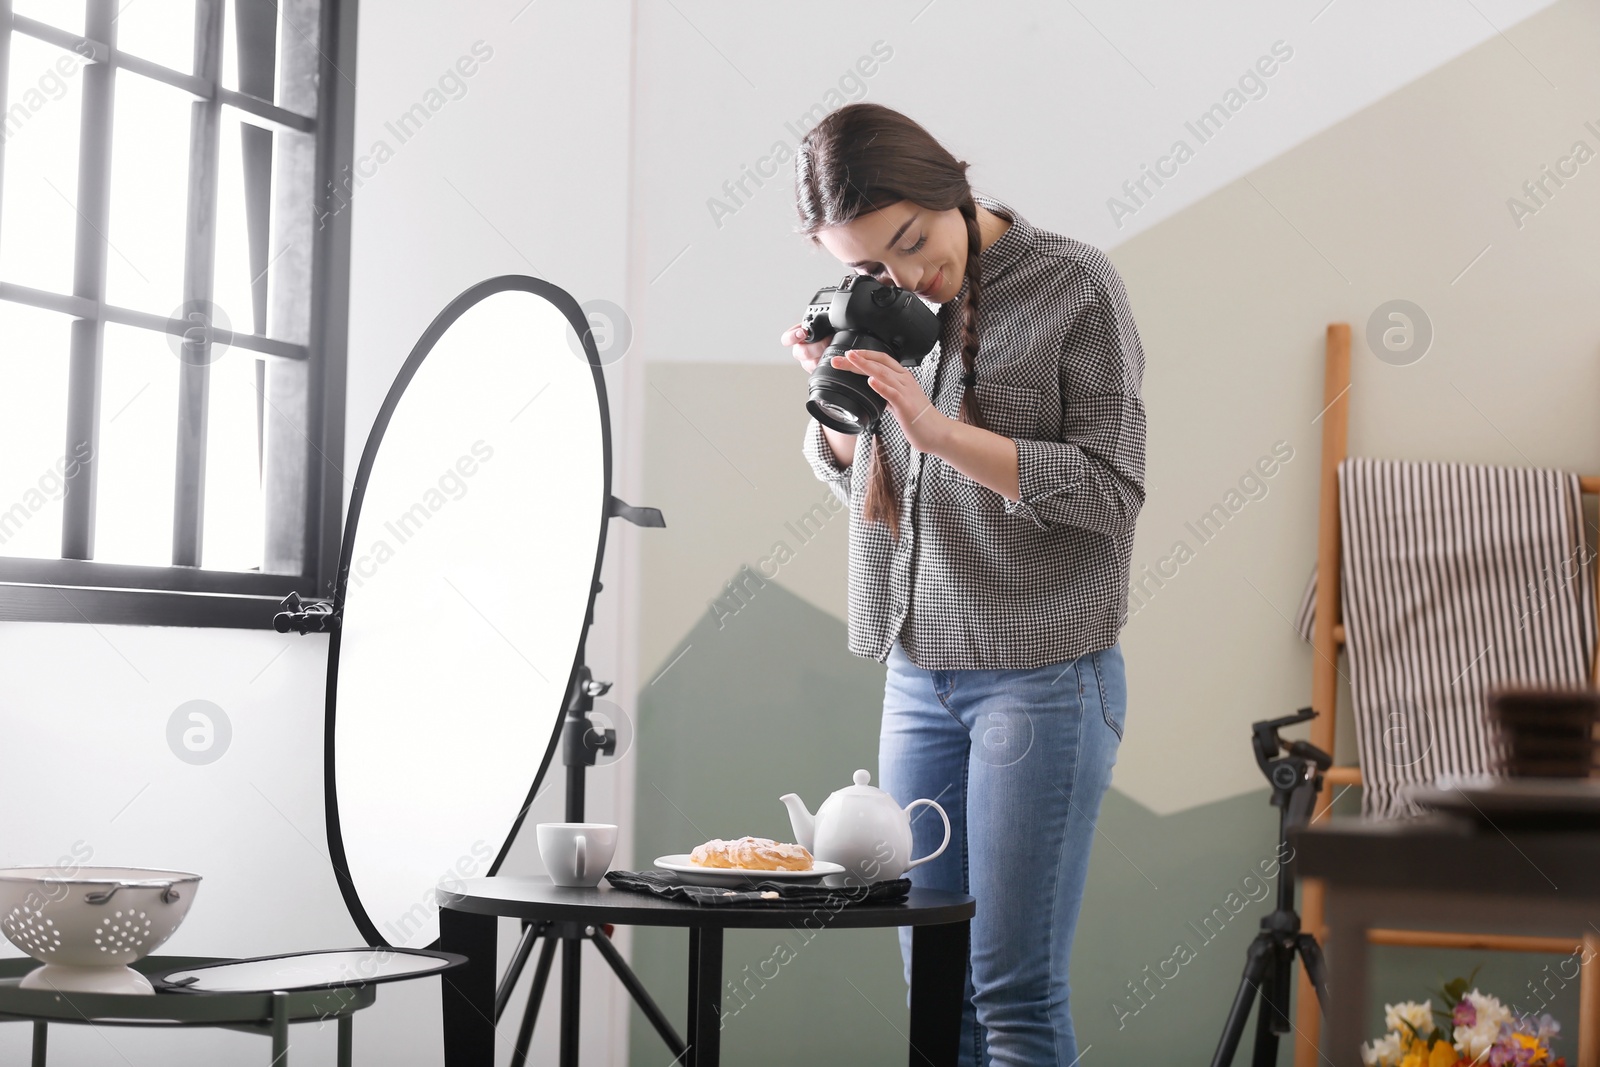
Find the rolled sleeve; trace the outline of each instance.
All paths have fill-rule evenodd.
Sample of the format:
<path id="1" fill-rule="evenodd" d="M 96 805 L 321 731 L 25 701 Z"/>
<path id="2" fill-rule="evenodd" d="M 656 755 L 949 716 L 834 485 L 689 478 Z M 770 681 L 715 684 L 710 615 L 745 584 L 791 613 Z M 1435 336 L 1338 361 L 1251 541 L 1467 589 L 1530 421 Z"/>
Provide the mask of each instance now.
<path id="1" fill-rule="evenodd" d="M 814 418 L 809 418 L 802 451 L 817 478 L 828 484 L 832 491 L 847 505 L 850 500 L 850 482 L 853 465 L 843 467 L 837 463 L 825 437 L 821 424 Z"/>
<path id="2" fill-rule="evenodd" d="M 1016 439 L 1020 500 L 1005 500 L 1005 512 L 1028 518 L 1041 529 L 1070 525 L 1113 537 L 1131 534 L 1144 500 L 1146 413 L 1140 394 L 1144 362 L 1142 348 L 1122 283 L 1107 259 L 1095 257 L 1091 297 L 1067 329 L 1060 353 L 1061 429 L 1060 440 Z"/>
<path id="3" fill-rule="evenodd" d="M 1112 537 L 1131 533 L 1143 502 L 1142 459 L 1135 467 L 1125 449 L 1113 449 L 1108 456 L 1079 443 L 1014 438 L 1018 459 L 1019 501 L 1004 500 L 1005 513 L 1026 517 L 1041 529 L 1072 525 Z M 1143 409 L 1137 397 L 1099 398 L 1101 410 L 1117 412 L 1100 425 L 1120 441 L 1144 424 Z"/>

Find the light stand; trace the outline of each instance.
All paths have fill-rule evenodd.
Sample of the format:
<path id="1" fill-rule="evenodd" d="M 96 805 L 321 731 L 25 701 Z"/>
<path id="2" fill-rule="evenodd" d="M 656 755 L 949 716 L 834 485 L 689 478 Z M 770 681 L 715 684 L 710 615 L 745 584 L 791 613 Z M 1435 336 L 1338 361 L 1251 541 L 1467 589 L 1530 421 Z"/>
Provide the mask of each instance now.
<path id="1" fill-rule="evenodd" d="M 538 939 L 544 938 L 511 1060 L 512 1067 L 525 1067 L 529 1045 L 558 944 L 562 951 L 562 974 L 559 1061 L 560 1067 L 578 1067 L 578 1037 L 582 948 L 585 941 L 592 943 L 677 1058 L 685 1056 L 686 1045 L 611 940 L 612 925 L 595 926 L 573 922 L 524 922 L 520 941 L 496 990 L 494 1021 L 498 1023 Z M 584 822 L 586 771 L 601 755 L 615 752 L 616 732 L 613 728 L 597 729 L 590 718 L 595 698 L 609 691 L 612 683 L 595 680 L 584 656 L 588 631 L 593 621 L 593 596 L 591 596 L 567 697 L 562 732 L 562 763 L 566 770 L 565 822 Z M 629 506 L 612 495 L 607 516 L 620 517 L 641 527 L 665 527 L 660 509 Z M 593 592 L 598 595 L 603 585 L 597 581 Z"/>
<path id="2" fill-rule="evenodd" d="M 1282 859 L 1289 829 L 1306 824 L 1332 757 L 1306 740 L 1283 741 L 1278 735 L 1279 728 L 1311 720 L 1317 713 L 1305 707 L 1296 715 L 1253 723 L 1253 741 L 1257 762 L 1273 787 L 1272 805 L 1280 808 L 1279 848 L 1280 866 L 1276 909 L 1261 920 L 1261 929 L 1248 948 L 1242 977 L 1211 1067 L 1228 1067 L 1232 1062 L 1254 999 L 1260 997 L 1252 1067 L 1276 1067 L 1279 1036 L 1289 1033 L 1291 1024 L 1288 1013 L 1294 958 L 1298 952 L 1325 1015 L 1328 1010 L 1325 962 L 1315 936 L 1300 929 L 1300 919 L 1294 907 L 1295 858 Z"/>

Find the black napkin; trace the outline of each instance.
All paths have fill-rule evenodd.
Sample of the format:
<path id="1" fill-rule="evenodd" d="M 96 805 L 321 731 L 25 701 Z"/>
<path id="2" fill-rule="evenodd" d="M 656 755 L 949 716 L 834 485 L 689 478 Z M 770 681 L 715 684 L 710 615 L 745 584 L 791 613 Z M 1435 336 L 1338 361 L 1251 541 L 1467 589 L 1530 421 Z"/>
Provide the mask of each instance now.
<path id="1" fill-rule="evenodd" d="M 750 887 L 736 889 L 684 884 L 672 872 L 657 870 L 633 872 L 613 869 L 604 876 L 614 888 L 649 893 L 666 899 L 681 900 L 704 905 L 745 905 L 785 907 L 812 905 L 839 907 L 863 903 L 893 903 L 905 900 L 912 885 L 909 878 L 883 880 L 864 885 L 833 887 L 774 880 L 759 881 Z"/>

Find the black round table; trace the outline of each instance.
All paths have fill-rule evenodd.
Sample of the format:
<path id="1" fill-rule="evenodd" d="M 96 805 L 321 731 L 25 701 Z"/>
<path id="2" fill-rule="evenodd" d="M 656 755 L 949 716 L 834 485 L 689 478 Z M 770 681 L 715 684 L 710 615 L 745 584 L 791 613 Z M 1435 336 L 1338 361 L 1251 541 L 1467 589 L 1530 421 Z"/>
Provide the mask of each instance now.
<path id="1" fill-rule="evenodd" d="M 374 1003 L 377 989 L 371 984 L 338 988 L 272 992 L 115 994 L 109 993 L 60 993 L 50 989 L 24 989 L 19 984 L 23 976 L 41 965 L 31 957 L 0 960 L 0 1019 L 33 1021 L 32 1067 L 46 1067 L 47 1027 L 51 1022 L 103 1026 L 220 1027 L 271 1036 L 271 1067 L 282 1067 L 287 1061 L 289 1023 L 337 1018 L 339 1067 L 350 1067 L 352 1051 L 351 1014 Z M 226 961 L 221 958 L 186 956 L 150 956 L 132 964 L 133 969 L 145 974 L 156 974 Z"/>
<path id="2" fill-rule="evenodd" d="M 468 964 L 442 977 L 445 1067 L 493 1067 L 495 1023 L 504 1007 L 509 983 L 497 990 L 496 921 L 499 916 L 525 920 L 517 967 L 519 971 L 535 931 L 564 938 L 561 1067 L 577 1067 L 577 992 L 579 949 L 588 938 L 612 965 L 671 1049 L 683 1049 L 678 1062 L 689 1067 L 714 1067 L 718 1064 L 724 933 L 725 929 L 914 927 L 910 1010 L 909 1063 L 915 1067 L 956 1067 L 973 901 L 969 895 L 913 888 L 903 903 L 834 906 L 717 906 L 667 900 L 639 892 L 616 889 L 604 882 L 593 888 L 556 887 L 547 876 L 496 876 L 453 882 L 440 888 L 441 950 L 467 955 Z M 685 927 L 689 930 L 687 1038 L 680 1041 L 629 970 L 603 928 L 609 925 Z M 535 980 L 536 1000 L 549 967 L 550 940 Z"/>

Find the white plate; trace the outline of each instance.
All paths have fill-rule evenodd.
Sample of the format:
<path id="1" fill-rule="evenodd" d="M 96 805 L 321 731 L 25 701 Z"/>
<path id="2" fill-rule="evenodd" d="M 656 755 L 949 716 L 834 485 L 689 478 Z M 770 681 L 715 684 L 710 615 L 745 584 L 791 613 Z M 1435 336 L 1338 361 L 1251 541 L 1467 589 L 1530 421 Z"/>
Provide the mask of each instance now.
<path id="1" fill-rule="evenodd" d="M 826 861 L 814 860 L 812 869 L 804 871 L 727 868 L 711 868 L 690 863 L 690 854 L 675 854 L 655 858 L 653 866 L 682 876 L 683 883 L 719 887 L 744 887 L 760 881 L 781 881 L 802 884 L 817 884 L 825 876 L 844 873 L 845 869 L 842 865 Z"/>

